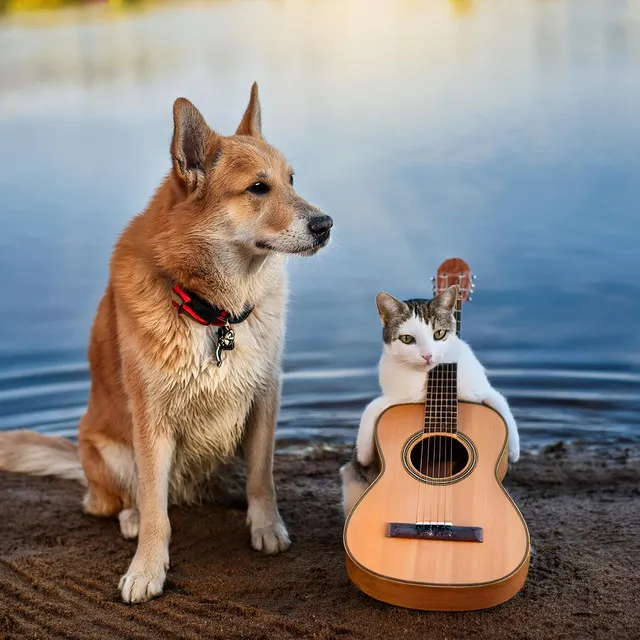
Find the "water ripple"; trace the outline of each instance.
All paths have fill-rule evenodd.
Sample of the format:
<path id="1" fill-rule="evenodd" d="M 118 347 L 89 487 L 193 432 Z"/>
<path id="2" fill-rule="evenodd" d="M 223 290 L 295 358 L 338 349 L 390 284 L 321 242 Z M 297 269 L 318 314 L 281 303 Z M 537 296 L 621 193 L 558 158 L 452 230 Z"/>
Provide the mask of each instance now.
<path id="1" fill-rule="evenodd" d="M 509 398 L 522 432 L 522 440 L 525 447 L 560 438 L 608 441 L 632 437 L 637 432 L 640 421 L 640 375 L 631 372 L 585 369 L 520 367 L 516 368 L 493 368 L 488 371 L 493 383 Z M 287 440 L 350 440 L 354 437 L 363 407 L 377 394 L 377 371 L 375 367 L 297 368 L 285 372 L 278 437 Z M 83 362 L 35 368 L 28 367 L 0 373 L 0 429 L 25 428 L 72 437 L 85 408 L 89 390 L 88 369 Z"/>

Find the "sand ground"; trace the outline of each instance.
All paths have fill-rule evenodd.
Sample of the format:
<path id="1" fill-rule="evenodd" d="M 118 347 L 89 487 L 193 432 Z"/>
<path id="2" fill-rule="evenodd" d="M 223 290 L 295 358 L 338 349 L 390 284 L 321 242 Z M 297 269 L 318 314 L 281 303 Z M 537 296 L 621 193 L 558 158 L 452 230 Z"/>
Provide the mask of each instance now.
<path id="1" fill-rule="evenodd" d="M 73 482 L 0 473 L 0 638 L 299 638 L 542 639 L 640 638 L 640 449 L 631 445 L 610 450 L 558 445 L 539 455 L 527 455 L 510 471 L 506 484 L 529 524 L 534 551 L 528 580 L 523 590 L 508 603 L 487 611 L 451 614 L 415 612 L 384 605 L 361 594 L 349 581 L 344 568 L 338 468 L 348 455 L 346 450 L 312 450 L 299 454 L 281 453 L 276 456 L 277 482 L 282 512 L 294 541 L 290 551 L 277 557 L 265 557 L 251 550 L 242 511 L 205 506 L 172 510 L 171 568 L 164 596 L 148 604 L 127 607 L 118 600 L 117 581 L 133 555 L 135 544 L 120 538 L 117 522 L 84 516 L 79 507 L 82 489 Z"/>

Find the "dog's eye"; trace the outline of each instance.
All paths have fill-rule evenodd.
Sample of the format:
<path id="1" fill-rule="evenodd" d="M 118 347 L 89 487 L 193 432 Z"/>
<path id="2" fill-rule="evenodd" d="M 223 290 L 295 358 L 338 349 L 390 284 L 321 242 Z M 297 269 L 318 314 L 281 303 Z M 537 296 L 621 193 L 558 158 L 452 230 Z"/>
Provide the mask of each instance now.
<path id="1" fill-rule="evenodd" d="M 290 181 L 289 179 L 290 185 L 292 185 L 293 187 L 294 181 L 294 177 L 292 173 L 290 176 Z"/>
<path id="2" fill-rule="evenodd" d="M 398 338 L 402 343 L 407 344 L 411 344 L 415 342 L 415 338 L 413 336 L 409 335 L 402 335 L 398 336 Z"/>
<path id="3" fill-rule="evenodd" d="M 247 191 L 255 195 L 263 195 L 267 194 L 270 190 L 270 186 L 263 182 L 256 182 L 246 189 Z"/>
<path id="4" fill-rule="evenodd" d="M 437 340 L 441 340 L 446 336 L 447 332 L 448 331 L 440 329 L 436 331 L 435 331 L 433 335 L 434 339 Z"/>

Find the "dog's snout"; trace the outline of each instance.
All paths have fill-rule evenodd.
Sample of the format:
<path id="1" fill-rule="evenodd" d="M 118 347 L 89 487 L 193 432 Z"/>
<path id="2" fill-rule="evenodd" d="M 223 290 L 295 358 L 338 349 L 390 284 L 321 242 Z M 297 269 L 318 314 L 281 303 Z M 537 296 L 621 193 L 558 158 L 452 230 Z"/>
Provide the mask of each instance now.
<path id="1" fill-rule="evenodd" d="M 308 225 L 309 229 L 314 236 L 320 239 L 327 238 L 333 225 L 333 221 L 331 217 L 327 215 L 319 215 L 310 219 Z"/>

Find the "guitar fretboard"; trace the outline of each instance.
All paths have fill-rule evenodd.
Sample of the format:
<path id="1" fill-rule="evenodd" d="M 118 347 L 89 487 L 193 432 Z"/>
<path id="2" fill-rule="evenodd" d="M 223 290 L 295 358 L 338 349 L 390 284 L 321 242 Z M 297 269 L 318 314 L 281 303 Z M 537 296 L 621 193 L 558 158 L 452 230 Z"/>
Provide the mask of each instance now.
<path id="1" fill-rule="evenodd" d="M 457 363 L 447 363 L 439 365 L 430 371 L 427 377 L 427 387 L 426 392 L 424 432 L 429 433 L 441 432 L 452 433 L 457 433 Z M 453 312 L 456 324 L 455 331 L 457 336 L 460 336 L 462 301 L 462 297 L 458 296 Z M 436 279 L 438 286 L 434 288 L 434 295 L 438 292 L 442 291 L 451 283 L 450 276 L 446 273 L 439 273 Z M 464 273 L 461 273 L 458 279 L 458 285 L 462 286 Z"/>
<path id="2" fill-rule="evenodd" d="M 424 429 L 426 433 L 437 432 L 457 433 L 457 363 L 446 363 L 437 366 L 429 372 L 427 380 Z"/>

